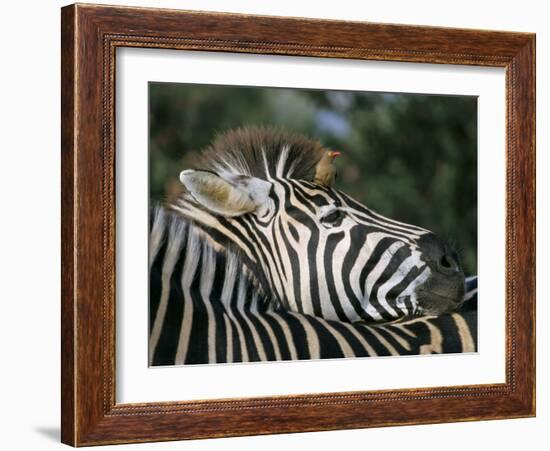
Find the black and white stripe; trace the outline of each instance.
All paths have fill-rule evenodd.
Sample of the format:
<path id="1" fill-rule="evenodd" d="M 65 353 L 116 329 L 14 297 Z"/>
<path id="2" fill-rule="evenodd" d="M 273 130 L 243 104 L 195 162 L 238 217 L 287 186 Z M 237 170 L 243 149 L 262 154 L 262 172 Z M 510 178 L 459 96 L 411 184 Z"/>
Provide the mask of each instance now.
<path id="1" fill-rule="evenodd" d="M 475 352 L 477 340 L 477 278 L 470 279 L 464 305 L 459 311 L 439 316 L 414 317 L 396 322 L 381 325 L 331 320 L 274 307 L 269 296 L 265 295 L 253 272 L 242 266 L 240 257 L 229 250 L 205 238 L 204 231 L 178 216 L 159 209 L 153 218 L 150 245 L 150 318 L 149 361 L 152 366 L 190 364 L 291 360 L 465 352 Z"/>
<path id="2" fill-rule="evenodd" d="M 269 222 L 252 214 L 230 219 L 211 215 L 187 199 L 181 199 L 171 208 L 203 227 L 212 240 L 223 245 L 231 245 L 239 250 L 244 259 L 244 264 L 253 270 L 255 276 L 279 304 L 292 311 L 343 321 L 387 321 L 412 314 L 416 307 L 416 288 L 430 276 L 430 270 L 423 259 L 415 241 L 427 232 L 413 226 L 399 225 L 392 221 L 385 221 L 365 209 L 352 208 L 342 194 L 311 186 L 309 182 L 292 180 L 271 180 L 273 207 L 276 217 Z M 343 215 L 338 224 L 326 224 L 323 219 L 334 212 Z"/>
<path id="3" fill-rule="evenodd" d="M 456 256 L 444 261 L 449 267 L 440 269 L 438 259 L 422 248 L 419 242 L 434 235 L 426 229 L 392 220 L 372 211 L 338 190 L 311 182 L 311 170 L 320 159 L 319 144 L 304 139 L 264 130 L 230 132 L 205 153 L 204 170 L 185 170 L 179 176 L 187 191 L 170 206 L 173 212 L 191 222 L 202 231 L 203 238 L 216 248 L 225 248 L 237 255 L 241 269 L 248 272 L 272 307 L 332 320 L 347 322 L 385 322 L 413 315 L 419 312 L 439 314 L 454 309 L 464 293 L 463 276 Z M 451 295 L 444 287 L 447 279 L 454 288 Z M 433 299 L 423 307 L 421 297 Z"/>

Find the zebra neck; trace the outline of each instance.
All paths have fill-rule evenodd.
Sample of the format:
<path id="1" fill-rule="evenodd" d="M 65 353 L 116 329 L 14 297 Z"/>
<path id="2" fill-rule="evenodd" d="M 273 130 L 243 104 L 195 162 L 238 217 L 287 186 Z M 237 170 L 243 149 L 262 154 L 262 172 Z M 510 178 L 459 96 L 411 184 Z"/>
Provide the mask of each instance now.
<path id="1" fill-rule="evenodd" d="M 235 257 L 249 278 L 259 287 L 265 295 L 271 298 L 274 305 L 284 305 L 284 290 L 277 291 L 271 274 L 263 269 L 266 267 L 263 254 L 255 243 L 249 239 L 251 225 L 242 221 L 232 220 L 211 213 L 200 206 L 191 198 L 185 194 L 174 203 L 170 205 L 170 212 L 181 220 L 191 225 L 192 228 L 218 252 L 226 253 Z"/>
<path id="2" fill-rule="evenodd" d="M 226 307 L 239 305 L 240 308 L 264 309 L 273 302 L 261 282 L 244 262 L 241 255 L 227 246 L 222 246 L 208 231 L 179 215 L 159 207 L 155 212 L 152 221 L 149 252 L 150 272 L 157 275 L 158 283 L 152 284 L 151 289 L 157 288 L 168 293 L 175 288 L 181 292 L 189 292 L 197 307 L 205 306 L 204 298 L 209 298 L 209 303 L 216 302 Z"/>

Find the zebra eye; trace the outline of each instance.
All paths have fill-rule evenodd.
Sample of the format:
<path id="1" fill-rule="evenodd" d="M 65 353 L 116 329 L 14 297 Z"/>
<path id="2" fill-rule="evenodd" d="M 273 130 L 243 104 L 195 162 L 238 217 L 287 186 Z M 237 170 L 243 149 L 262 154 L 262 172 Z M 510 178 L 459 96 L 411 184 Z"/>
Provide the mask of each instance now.
<path id="1" fill-rule="evenodd" d="M 342 210 L 336 209 L 335 209 L 321 218 L 322 222 L 333 224 L 335 224 L 339 222 L 344 218 L 345 214 Z"/>

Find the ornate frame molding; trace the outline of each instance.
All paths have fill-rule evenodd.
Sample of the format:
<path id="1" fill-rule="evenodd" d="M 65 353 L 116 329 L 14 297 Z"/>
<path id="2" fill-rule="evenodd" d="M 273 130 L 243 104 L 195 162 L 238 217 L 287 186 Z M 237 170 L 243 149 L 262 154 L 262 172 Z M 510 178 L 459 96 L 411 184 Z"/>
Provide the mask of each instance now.
<path id="1" fill-rule="evenodd" d="M 73 446 L 291 432 L 533 416 L 535 412 L 535 38 L 532 34 L 319 20 L 86 5 L 75 4 L 62 9 L 62 429 L 62 441 Z M 140 47 L 227 52 L 273 54 L 503 67 L 506 71 L 507 161 L 506 202 L 506 383 L 500 384 L 288 396 L 118 405 L 115 398 L 115 174 L 115 106 L 114 102 L 116 53 L 117 47 Z"/>

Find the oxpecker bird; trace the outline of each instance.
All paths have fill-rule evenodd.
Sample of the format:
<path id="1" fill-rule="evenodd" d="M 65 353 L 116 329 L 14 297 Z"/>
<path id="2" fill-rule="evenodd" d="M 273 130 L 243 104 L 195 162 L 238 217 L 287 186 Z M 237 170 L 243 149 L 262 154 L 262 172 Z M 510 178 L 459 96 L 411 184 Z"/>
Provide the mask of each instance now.
<path id="1" fill-rule="evenodd" d="M 339 151 L 326 151 L 322 158 L 319 161 L 316 167 L 314 178 L 314 182 L 324 186 L 333 186 L 336 176 L 336 168 L 334 164 L 334 159 L 341 154 Z"/>

